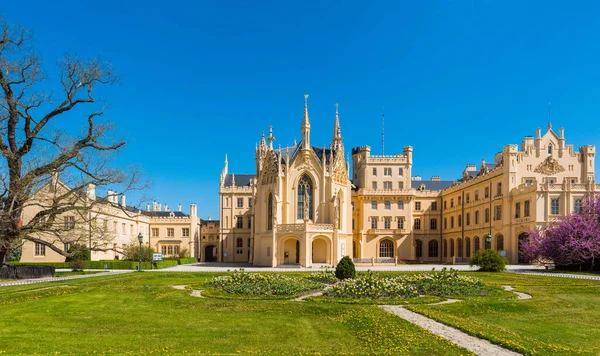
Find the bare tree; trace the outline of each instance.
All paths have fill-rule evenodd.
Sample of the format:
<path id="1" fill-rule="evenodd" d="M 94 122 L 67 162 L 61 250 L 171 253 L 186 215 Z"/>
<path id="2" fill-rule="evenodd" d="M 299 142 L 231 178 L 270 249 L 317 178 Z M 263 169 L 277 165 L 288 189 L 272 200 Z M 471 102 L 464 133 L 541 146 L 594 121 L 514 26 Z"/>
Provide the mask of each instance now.
<path id="1" fill-rule="evenodd" d="M 97 60 L 85 61 L 69 54 L 59 62 L 60 82 L 53 92 L 41 67 L 40 57 L 31 46 L 32 34 L 22 27 L 9 25 L 4 19 L 0 18 L 0 238 L 0 265 L 7 263 L 7 256 L 11 249 L 20 246 L 26 241 L 37 242 L 65 256 L 65 250 L 57 246 L 58 241 L 66 242 L 64 236 L 68 235 L 70 244 L 83 242 L 92 249 L 107 249 L 107 243 L 92 243 L 88 240 L 92 229 L 102 230 L 101 226 L 93 226 L 95 207 L 99 202 L 86 196 L 86 187 L 117 185 L 123 188 L 121 192 L 133 188 L 137 181 L 135 170 L 128 174 L 111 166 L 111 159 L 125 143 L 107 136 L 111 126 L 106 120 L 102 121 L 103 107 L 95 96 L 96 87 L 116 84 L 120 80 L 113 72 L 110 66 Z M 86 223 L 77 223 L 83 228 L 80 234 L 72 231 L 74 226 L 68 221 L 59 221 L 66 212 L 72 214 Z M 26 218 L 22 215 L 27 207 L 33 213 Z"/>

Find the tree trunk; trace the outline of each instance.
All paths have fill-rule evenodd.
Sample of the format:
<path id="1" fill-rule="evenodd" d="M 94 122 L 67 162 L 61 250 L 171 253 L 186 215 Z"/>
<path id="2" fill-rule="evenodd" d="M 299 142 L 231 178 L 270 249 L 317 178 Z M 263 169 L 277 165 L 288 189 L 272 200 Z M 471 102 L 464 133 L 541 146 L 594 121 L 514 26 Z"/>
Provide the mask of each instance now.
<path id="1" fill-rule="evenodd" d="M 588 272 L 592 272 L 594 268 L 595 264 L 595 257 L 593 256 L 591 260 L 591 265 L 589 270 L 588 271 Z"/>
<path id="2" fill-rule="evenodd" d="M 9 256 L 10 250 L 4 247 L 1 247 L 0 250 L 0 267 L 4 266 L 9 264 Z"/>

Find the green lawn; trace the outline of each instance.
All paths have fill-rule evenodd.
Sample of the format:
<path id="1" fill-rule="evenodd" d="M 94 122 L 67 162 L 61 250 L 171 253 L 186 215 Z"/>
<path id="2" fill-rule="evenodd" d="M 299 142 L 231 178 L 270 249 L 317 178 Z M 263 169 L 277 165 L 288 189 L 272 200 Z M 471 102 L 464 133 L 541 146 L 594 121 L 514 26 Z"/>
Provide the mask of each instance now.
<path id="1" fill-rule="evenodd" d="M 591 281 L 585 280 L 500 273 L 468 273 L 483 279 L 486 283 L 499 286 L 511 285 L 518 291 L 530 294 L 534 297 L 528 300 L 507 300 L 502 296 L 492 296 L 488 298 L 472 298 L 461 303 L 434 306 L 414 305 L 408 308 L 454 326 L 477 336 L 487 338 L 497 343 L 525 354 L 536 355 L 566 355 L 581 354 L 598 355 L 600 351 L 600 329 L 597 324 L 600 319 L 600 281 Z"/>
<path id="2" fill-rule="evenodd" d="M 189 296 L 189 291 L 175 290 L 169 286 L 177 284 L 199 285 L 213 275 L 206 274 L 157 273 L 138 273 L 13 287 L 0 288 L 0 354 L 13 355 L 49 354 L 76 355 L 92 353 L 107 354 L 195 353 L 206 354 L 292 354 L 297 355 L 318 354 L 322 355 L 365 354 L 466 355 L 467 351 L 383 311 L 372 305 L 353 305 L 333 303 L 296 302 L 287 300 L 251 300 L 196 298 Z"/>

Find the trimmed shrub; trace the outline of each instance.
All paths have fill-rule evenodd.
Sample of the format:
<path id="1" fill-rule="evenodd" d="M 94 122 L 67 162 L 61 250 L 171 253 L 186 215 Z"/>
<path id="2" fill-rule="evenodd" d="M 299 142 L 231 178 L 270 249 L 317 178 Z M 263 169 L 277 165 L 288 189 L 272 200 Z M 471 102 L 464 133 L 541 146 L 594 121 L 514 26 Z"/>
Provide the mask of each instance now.
<path id="1" fill-rule="evenodd" d="M 178 262 L 180 265 L 185 264 L 195 263 L 198 262 L 197 258 L 193 257 L 188 257 L 184 258 L 180 258 L 179 257 Z"/>
<path id="2" fill-rule="evenodd" d="M 505 257 L 501 256 L 497 251 L 493 250 L 479 250 L 471 257 L 470 262 L 470 267 L 475 265 L 479 267 L 479 271 L 494 272 L 501 271 L 505 270 L 505 267 L 508 261 Z"/>
<path id="3" fill-rule="evenodd" d="M 139 244 L 132 244 L 124 248 L 123 253 L 123 260 L 130 261 L 139 261 L 139 255 L 140 251 Z M 142 262 L 152 262 L 152 256 L 154 253 L 154 249 L 150 247 L 146 246 L 142 246 Z"/>
<path id="4" fill-rule="evenodd" d="M 86 266 L 86 262 L 83 260 L 76 259 L 71 261 L 70 264 L 73 271 L 83 271 Z"/>
<path id="5" fill-rule="evenodd" d="M 155 263 L 155 267 L 158 269 L 160 269 L 178 265 L 178 260 L 172 259 L 164 259 L 161 261 L 156 261 Z"/>
<path id="6" fill-rule="evenodd" d="M 342 280 L 350 278 L 354 278 L 356 275 L 355 265 L 349 256 L 344 256 L 340 261 L 337 266 L 335 272 L 335 276 L 340 280 Z"/>

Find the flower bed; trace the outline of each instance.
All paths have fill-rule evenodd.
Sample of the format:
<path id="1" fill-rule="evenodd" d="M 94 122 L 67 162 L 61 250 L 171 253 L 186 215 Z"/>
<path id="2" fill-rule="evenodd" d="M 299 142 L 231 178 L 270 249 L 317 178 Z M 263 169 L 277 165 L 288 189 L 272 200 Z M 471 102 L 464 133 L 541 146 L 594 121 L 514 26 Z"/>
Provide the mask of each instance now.
<path id="1" fill-rule="evenodd" d="M 326 269 L 324 270 L 310 273 L 307 279 L 317 282 L 328 284 L 332 284 L 338 282 L 338 278 L 335 275 L 335 271 L 331 269 Z"/>
<path id="2" fill-rule="evenodd" d="M 483 283 L 477 278 L 462 276 L 455 271 L 446 271 L 445 269 L 439 272 L 432 272 L 415 275 L 408 275 L 389 277 L 377 276 L 371 272 L 360 275 L 354 279 L 349 279 L 338 283 L 332 286 L 325 294 L 329 296 L 337 298 L 367 299 L 384 299 L 407 298 L 416 297 L 420 295 L 446 296 L 449 295 L 470 295 L 477 294 L 483 290 Z"/>
<path id="3" fill-rule="evenodd" d="M 222 290 L 227 293 L 239 295 L 264 295 L 268 296 L 293 295 L 307 290 L 322 289 L 324 284 L 307 279 L 291 277 L 280 274 L 246 273 L 242 270 L 238 271 L 234 271 L 232 275 L 216 277 L 210 280 L 208 285 Z"/>

